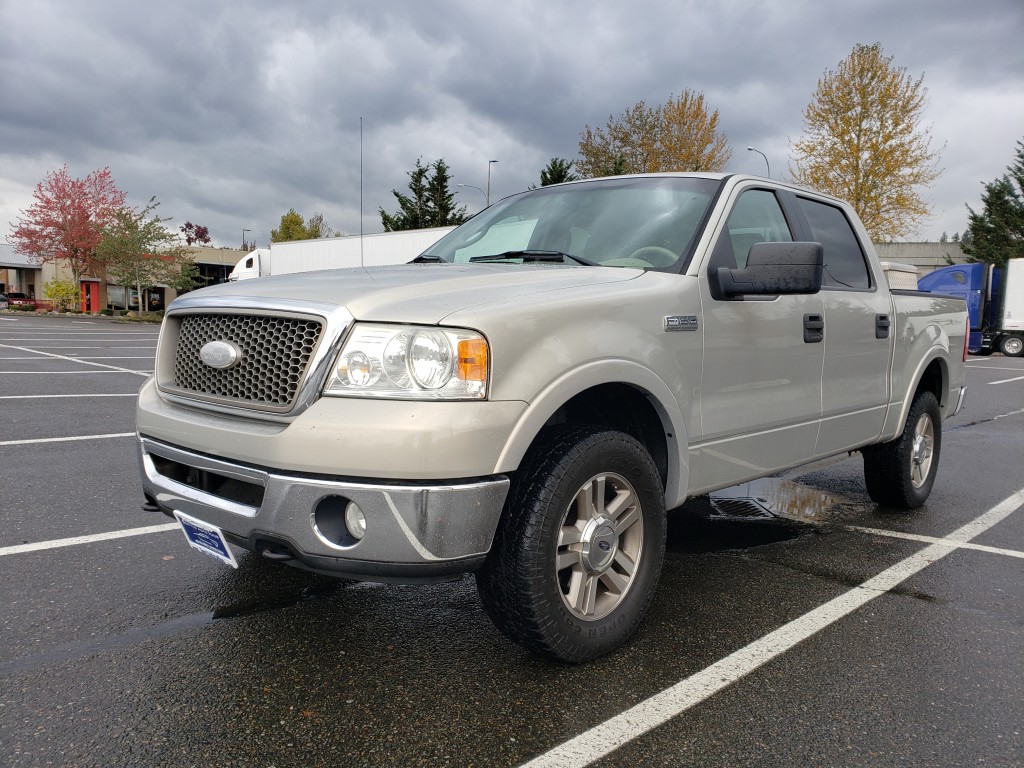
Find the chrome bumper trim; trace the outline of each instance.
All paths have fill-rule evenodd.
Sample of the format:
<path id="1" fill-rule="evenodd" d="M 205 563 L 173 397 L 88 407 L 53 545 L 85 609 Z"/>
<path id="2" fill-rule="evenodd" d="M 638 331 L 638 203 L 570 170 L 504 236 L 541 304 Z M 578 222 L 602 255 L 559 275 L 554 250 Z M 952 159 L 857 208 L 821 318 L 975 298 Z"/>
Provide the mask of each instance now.
<path id="1" fill-rule="evenodd" d="M 164 510 L 178 510 L 218 527 L 238 540 L 254 545 L 264 535 L 271 541 L 286 541 L 301 555 L 338 560 L 340 570 L 352 570 L 360 562 L 379 565 L 435 564 L 485 555 L 489 551 L 510 483 L 505 476 L 477 480 L 407 484 L 376 482 L 372 480 L 331 480 L 267 471 L 209 457 L 139 436 L 139 460 L 145 492 Z M 365 538 L 349 546 L 335 545 L 324 539 L 316 529 L 314 513 L 319 503 L 328 497 L 342 497 L 357 504 L 366 516 Z M 237 502 L 161 474 L 153 457 L 161 458 L 198 472 L 205 472 L 263 488 L 262 502 L 255 506 Z"/>

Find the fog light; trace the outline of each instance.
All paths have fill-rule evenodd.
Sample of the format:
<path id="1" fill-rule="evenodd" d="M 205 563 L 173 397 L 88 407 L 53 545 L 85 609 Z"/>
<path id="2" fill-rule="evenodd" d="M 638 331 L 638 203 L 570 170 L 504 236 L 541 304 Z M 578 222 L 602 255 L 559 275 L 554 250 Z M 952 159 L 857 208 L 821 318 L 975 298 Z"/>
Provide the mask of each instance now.
<path id="1" fill-rule="evenodd" d="M 363 539 L 366 531 L 366 519 L 361 509 L 353 502 L 349 502 L 345 510 L 345 524 L 348 531 L 352 538 L 358 541 Z"/>
<path id="2" fill-rule="evenodd" d="M 355 546 L 364 538 L 366 530 L 366 522 L 364 514 L 359 506 L 346 497 L 335 495 L 331 495 L 323 498 L 318 502 L 311 516 L 311 525 L 316 535 L 329 546 L 344 548 Z"/>

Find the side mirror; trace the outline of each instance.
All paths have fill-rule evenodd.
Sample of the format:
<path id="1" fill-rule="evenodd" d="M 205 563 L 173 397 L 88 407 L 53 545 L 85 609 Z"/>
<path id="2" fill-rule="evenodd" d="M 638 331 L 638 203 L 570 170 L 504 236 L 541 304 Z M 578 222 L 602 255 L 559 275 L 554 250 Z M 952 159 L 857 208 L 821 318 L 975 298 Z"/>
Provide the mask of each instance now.
<path id="1" fill-rule="evenodd" d="M 717 278 L 719 292 L 726 298 L 745 295 L 815 294 L 820 291 L 823 274 L 823 246 L 818 242 L 762 242 L 753 244 L 748 255 L 747 266 L 742 269 L 718 268 L 712 272 L 712 279 Z"/>

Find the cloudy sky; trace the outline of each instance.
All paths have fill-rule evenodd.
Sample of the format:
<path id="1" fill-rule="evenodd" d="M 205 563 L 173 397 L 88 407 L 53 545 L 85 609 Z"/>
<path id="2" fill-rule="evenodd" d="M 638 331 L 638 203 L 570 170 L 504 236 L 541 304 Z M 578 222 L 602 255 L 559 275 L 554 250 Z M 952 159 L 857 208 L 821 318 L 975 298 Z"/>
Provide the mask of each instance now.
<path id="1" fill-rule="evenodd" d="M 934 209 L 916 239 L 933 239 L 966 229 L 965 202 L 978 209 L 982 183 L 1003 175 L 1024 132 L 1024 2 L 1020 0 L 775 0 L 617 0 L 299 0 L 166 0 L 158 4 L 108 0 L 0 0 L 0 233 L 7 235 L 43 176 L 65 164 L 79 178 L 105 165 L 136 206 L 155 195 L 175 228 L 186 220 L 209 226 L 215 245 L 239 247 L 244 229 L 261 245 L 286 211 L 322 212 L 330 226 L 348 233 L 382 231 L 378 208 L 397 209 L 391 190 L 405 191 L 415 161 L 445 158 L 457 182 L 485 189 L 490 159 L 492 200 L 539 183 L 539 173 L 551 157 L 575 158 L 584 126 L 600 126 L 640 100 L 655 106 L 686 89 L 704 92 L 734 150 L 728 171 L 764 173 L 765 160 L 746 146 L 764 151 L 775 177 L 783 176 L 819 77 L 846 57 L 856 43 L 877 43 L 914 77 L 923 75 L 930 102 L 924 119 L 941 154 L 942 177 L 926 194 Z M 456 196 L 472 213 L 484 206 L 484 193 L 467 185 Z"/>

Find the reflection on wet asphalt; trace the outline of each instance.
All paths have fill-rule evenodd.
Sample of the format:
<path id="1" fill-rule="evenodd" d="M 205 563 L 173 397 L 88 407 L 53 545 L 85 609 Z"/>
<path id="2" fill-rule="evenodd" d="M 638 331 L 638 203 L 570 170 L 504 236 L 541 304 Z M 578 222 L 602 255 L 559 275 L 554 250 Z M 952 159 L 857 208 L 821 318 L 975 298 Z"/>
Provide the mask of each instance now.
<path id="1" fill-rule="evenodd" d="M 668 551 L 679 553 L 703 553 L 746 549 L 789 540 L 814 531 L 817 524 L 829 522 L 837 516 L 842 506 L 837 498 L 818 490 L 785 479 L 767 478 L 720 490 L 710 495 L 692 499 L 669 514 Z"/>

